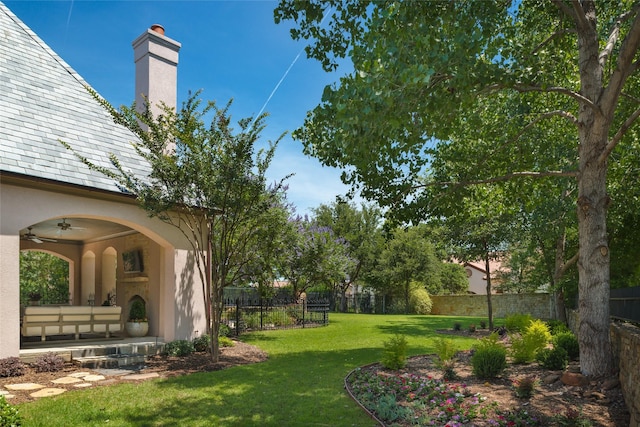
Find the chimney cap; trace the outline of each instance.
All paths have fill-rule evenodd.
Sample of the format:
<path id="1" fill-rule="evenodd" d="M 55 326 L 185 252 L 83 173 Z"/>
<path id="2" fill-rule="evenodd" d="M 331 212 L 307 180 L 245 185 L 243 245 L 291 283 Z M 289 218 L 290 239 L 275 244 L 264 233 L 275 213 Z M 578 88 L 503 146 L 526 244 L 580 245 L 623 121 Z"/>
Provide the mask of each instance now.
<path id="1" fill-rule="evenodd" d="M 159 24 L 154 24 L 149 28 L 153 31 L 156 32 L 161 35 L 163 35 L 165 34 L 165 30 L 163 26 Z"/>

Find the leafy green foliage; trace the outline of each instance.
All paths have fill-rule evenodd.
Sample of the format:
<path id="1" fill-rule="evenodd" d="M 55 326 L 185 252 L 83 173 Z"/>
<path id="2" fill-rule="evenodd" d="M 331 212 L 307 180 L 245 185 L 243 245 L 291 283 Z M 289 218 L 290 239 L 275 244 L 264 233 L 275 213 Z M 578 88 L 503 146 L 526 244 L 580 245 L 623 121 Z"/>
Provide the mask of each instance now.
<path id="1" fill-rule="evenodd" d="M 640 13 L 634 1 L 608 3 L 605 7 L 596 2 L 501 2 L 439 2 L 309 1 L 281 0 L 275 11 L 275 21 L 293 20 L 292 38 L 309 40 L 307 55 L 320 61 L 326 70 L 334 70 L 341 58 L 349 58 L 354 70 L 326 89 L 320 104 L 308 114 L 303 126 L 292 134 L 305 146 L 305 153 L 318 158 L 323 164 L 344 169 L 343 181 L 388 210 L 388 216 L 402 222 L 418 222 L 437 215 L 456 225 L 470 223 L 470 233 L 485 220 L 503 219 L 494 235 L 485 231 L 465 240 L 488 254 L 509 244 L 522 244 L 523 257 L 513 262 L 517 274 L 509 284 L 524 288 L 534 283 L 533 277 L 545 274 L 554 291 L 565 292 L 563 277 L 572 266 L 578 266 L 581 318 L 590 325 L 589 337 L 581 336 L 581 341 L 597 342 L 583 354 L 582 368 L 592 374 L 608 374 L 612 367 L 607 315 L 600 308 L 609 287 L 609 250 L 606 243 L 613 234 L 619 248 L 633 245 L 633 237 L 625 241 L 622 233 L 608 233 L 609 200 L 635 200 L 624 183 L 636 181 L 633 165 L 637 163 L 637 100 L 624 95 L 640 91 L 636 59 L 640 48 Z M 625 211 L 639 211 L 623 205 L 610 224 L 637 233 L 637 214 L 625 215 Z M 637 248 L 629 251 L 629 269 L 616 277 L 616 282 L 628 280 L 638 275 Z M 491 197 L 482 198 L 481 193 L 499 193 L 496 204 Z M 479 206 L 469 214 L 460 205 Z M 526 268 L 528 256 L 533 261 L 531 271 Z M 610 197 L 611 189 L 620 196 Z M 575 210 L 576 199 L 582 208 Z"/>
<path id="2" fill-rule="evenodd" d="M 48 253 L 35 251 L 20 251 L 20 301 L 21 305 L 27 305 L 30 300 L 38 300 L 45 304 L 53 304 L 68 303 L 69 299 L 69 263 L 62 259 Z M 33 298 L 31 294 L 36 294 L 41 298 Z"/>
<path id="3" fill-rule="evenodd" d="M 231 338 L 223 336 L 222 336 L 220 337 L 219 338 L 219 342 L 221 347 L 232 347 L 235 345 L 233 340 Z"/>
<path id="4" fill-rule="evenodd" d="M 551 340 L 551 334 L 547 325 L 545 322 L 538 319 L 531 322 L 525 329 L 524 336 L 528 339 L 539 349 L 545 347 Z"/>
<path id="5" fill-rule="evenodd" d="M 419 314 L 423 315 L 427 315 L 431 313 L 432 303 L 431 299 L 428 292 L 422 288 L 417 288 L 412 290 L 411 289 L 410 300 L 410 309 L 411 313 Z"/>
<path id="6" fill-rule="evenodd" d="M 218 331 L 223 308 L 222 297 L 224 288 L 256 276 L 256 247 L 269 253 L 273 249 L 264 243 L 286 224 L 284 179 L 269 185 L 266 174 L 274 155 L 278 140 L 265 144 L 267 148 L 256 150 L 267 115 L 240 119 L 237 123 L 238 129 L 234 129 L 230 115 L 231 101 L 221 108 L 213 100 L 203 105 L 198 93 L 190 95 L 179 110 L 160 104 L 161 113 L 156 118 L 148 107 L 141 112 L 133 106 L 116 109 L 92 90 L 88 89 L 97 101 L 103 105 L 115 122 L 130 129 L 139 139 L 132 143 L 137 154 L 149 164 L 150 172 L 147 177 L 133 175 L 114 154 L 108 156 L 112 167 L 101 167 L 75 151 L 75 155 L 90 168 L 115 180 L 118 185 L 136 197 L 141 207 L 150 215 L 180 230 L 191 246 L 200 281 L 203 285 L 203 303 L 208 332 L 212 339 L 212 359 L 218 361 Z M 61 142 L 67 149 L 74 150 L 67 142 Z M 267 280 L 260 274 L 260 281 Z"/>
<path id="7" fill-rule="evenodd" d="M 546 369 L 553 370 L 561 370 L 565 369 L 568 363 L 568 356 L 567 352 L 564 348 L 560 347 L 555 347 L 552 349 L 544 349 L 538 352 L 536 359 L 540 365 Z"/>
<path id="8" fill-rule="evenodd" d="M 471 360 L 473 374 L 479 378 L 495 378 L 503 372 L 506 367 L 506 357 L 507 351 L 504 345 L 498 341 L 498 336 L 494 333 L 487 337 L 481 339 L 474 347 L 474 351 Z"/>
<path id="9" fill-rule="evenodd" d="M 57 354 L 52 352 L 50 352 L 45 354 L 38 357 L 32 364 L 32 365 L 36 372 L 55 372 L 59 371 L 63 369 L 65 363 L 63 358 Z"/>
<path id="10" fill-rule="evenodd" d="M 579 343 L 577 337 L 571 332 L 563 332 L 553 336 L 552 341 L 554 348 L 556 347 L 563 348 L 567 353 L 569 360 L 576 360 L 579 356 Z"/>
<path id="11" fill-rule="evenodd" d="M 206 352 L 210 350 L 210 346 L 211 342 L 210 336 L 208 334 L 204 334 L 200 336 L 193 339 L 193 346 L 195 351 L 198 352 Z"/>
<path id="12" fill-rule="evenodd" d="M 146 310 L 145 304 L 141 299 L 136 299 L 132 302 L 129 313 L 129 318 L 128 318 L 130 322 L 142 322 L 147 321 Z"/>
<path id="13" fill-rule="evenodd" d="M 570 332 L 570 330 L 565 322 L 559 320 L 551 319 L 546 322 L 550 332 L 553 336 L 562 333 L 566 332 Z"/>
<path id="14" fill-rule="evenodd" d="M 448 381 L 456 380 L 457 376 L 454 369 L 455 362 L 454 358 L 457 352 L 457 348 L 451 339 L 437 338 L 434 341 L 434 346 L 439 360 L 435 362 L 439 368 L 443 370 L 443 378 Z"/>
<path id="15" fill-rule="evenodd" d="M 9 358 L 0 359 L 0 377 L 12 377 L 24 375 L 26 367 L 20 360 L 18 357 L 7 357 Z"/>
<path id="16" fill-rule="evenodd" d="M 187 340 L 176 340 L 165 344 L 163 354 L 167 356 L 179 357 L 183 357 L 191 354 L 195 351 L 194 342 Z"/>
<path id="17" fill-rule="evenodd" d="M 512 314 L 505 317 L 505 326 L 508 331 L 513 332 L 524 332 L 533 320 L 530 314 L 517 314 Z"/>
<path id="18" fill-rule="evenodd" d="M 22 424 L 22 419 L 17 408 L 13 406 L 7 402 L 4 395 L 0 395 L 0 427 L 20 427 Z"/>
<path id="19" fill-rule="evenodd" d="M 388 369 L 397 370 L 403 368 L 406 364 L 407 351 L 408 343 L 406 337 L 397 334 L 396 336 L 384 342 L 383 356 L 381 362 L 384 367 Z"/>
<path id="20" fill-rule="evenodd" d="M 514 381 L 514 387 L 516 396 L 521 399 L 528 399 L 532 397 L 538 384 L 537 378 L 531 376 L 527 376 Z"/>

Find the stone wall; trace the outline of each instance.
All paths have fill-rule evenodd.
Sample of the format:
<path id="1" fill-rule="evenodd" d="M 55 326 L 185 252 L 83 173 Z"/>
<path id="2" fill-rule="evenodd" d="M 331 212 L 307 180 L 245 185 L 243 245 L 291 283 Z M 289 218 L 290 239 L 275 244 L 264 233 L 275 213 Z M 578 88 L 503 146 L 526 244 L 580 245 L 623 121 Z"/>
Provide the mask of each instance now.
<path id="1" fill-rule="evenodd" d="M 626 405 L 631 415 L 630 427 L 640 427 L 640 328 L 627 323 L 617 322 L 612 322 L 610 327 L 612 350 L 615 366 L 619 371 L 619 378 Z M 570 329 L 577 335 L 579 323 L 579 314 L 577 310 L 567 310 L 567 318 Z"/>
<path id="2" fill-rule="evenodd" d="M 631 416 L 630 427 L 640 427 L 640 328 L 626 323 L 616 322 L 612 322 L 611 327 L 611 333 L 612 349 L 616 365 L 619 369 L 619 378 L 626 404 Z"/>
<path id="3" fill-rule="evenodd" d="M 496 294 L 492 295 L 493 317 L 504 317 L 510 314 L 531 314 L 532 317 L 542 319 L 551 319 L 556 317 L 555 314 L 553 296 L 549 294 L 537 293 L 533 294 Z M 432 307 L 431 314 L 457 316 L 487 316 L 487 295 L 453 295 L 451 296 L 431 296 L 432 302 Z"/>

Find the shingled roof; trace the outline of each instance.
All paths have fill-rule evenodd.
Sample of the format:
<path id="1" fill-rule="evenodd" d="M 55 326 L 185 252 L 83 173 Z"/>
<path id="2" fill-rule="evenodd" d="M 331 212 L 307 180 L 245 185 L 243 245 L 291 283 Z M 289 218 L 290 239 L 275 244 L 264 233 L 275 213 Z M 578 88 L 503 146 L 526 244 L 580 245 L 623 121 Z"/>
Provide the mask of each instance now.
<path id="1" fill-rule="evenodd" d="M 96 164 L 109 167 L 108 153 L 114 153 L 126 168 L 141 176 L 148 176 L 149 166 L 134 151 L 131 142 L 136 140 L 136 136 L 125 127 L 115 124 L 107 112 L 86 90 L 87 83 L 31 30 L 14 15 L 4 4 L 0 3 L 0 27 L 2 31 L 0 42 L 0 174 L 10 173 L 114 192 L 121 192 L 112 179 L 91 170 L 61 145 L 59 139 L 69 143 L 73 148 Z"/>

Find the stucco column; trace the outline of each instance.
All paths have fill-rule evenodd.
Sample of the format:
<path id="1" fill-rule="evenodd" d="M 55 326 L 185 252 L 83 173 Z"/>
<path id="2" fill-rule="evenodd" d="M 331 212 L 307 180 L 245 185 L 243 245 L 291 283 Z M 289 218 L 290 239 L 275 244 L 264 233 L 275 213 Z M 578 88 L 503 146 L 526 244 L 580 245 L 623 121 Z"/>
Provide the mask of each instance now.
<path id="1" fill-rule="evenodd" d="M 19 295 L 20 291 L 19 280 L 19 267 L 20 237 L 17 235 L 9 235 L 3 230 L 0 234 L 0 358 L 13 357 L 19 356 L 20 344 L 20 333 L 19 328 L 20 306 Z"/>

